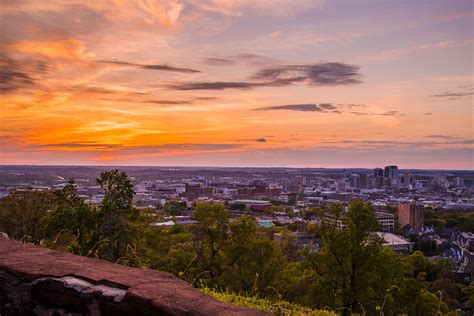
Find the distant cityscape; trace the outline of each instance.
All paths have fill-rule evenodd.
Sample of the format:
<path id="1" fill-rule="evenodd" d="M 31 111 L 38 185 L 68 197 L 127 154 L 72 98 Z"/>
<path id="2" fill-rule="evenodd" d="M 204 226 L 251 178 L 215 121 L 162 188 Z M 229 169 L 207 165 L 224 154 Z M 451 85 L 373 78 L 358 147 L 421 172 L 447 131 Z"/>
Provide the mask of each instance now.
<path id="1" fill-rule="evenodd" d="M 344 218 L 331 218 L 327 214 L 310 211 L 339 203 L 346 205 L 355 200 L 370 202 L 375 209 L 380 225 L 379 235 L 385 240 L 387 246 L 398 252 L 410 253 L 424 242 L 428 242 L 436 249 L 432 254 L 451 258 L 460 273 L 474 266 L 474 233 L 447 227 L 440 229 L 425 224 L 425 209 L 433 209 L 462 212 L 474 209 L 474 171 L 403 170 L 392 164 L 383 168 L 365 169 L 304 169 L 282 168 L 207 168 L 123 167 L 133 181 L 135 193 L 134 203 L 139 208 L 155 210 L 158 215 L 153 225 L 158 226 L 189 225 L 196 223 L 192 216 L 192 207 L 197 202 L 221 203 L 231 210 L 235 219 L 244 213 L 253 215 L 262 227 L 289 226 L 300 248 L 313 244 L 316 251 L 322 242 L 301 232 L 309 224 L 319 224 L 323 219 L 336 221 L 337 227 L 344 228 Z M 69 179 L 74 179 L 79 194 L 92 204 L 99 204 L 104 197 L 101 189 L 94 180 L 104 168 L 100 167 L 65 166 L 1 166 L 0 171 L 0 197 L 4 197 L 14 190 L 50 190 L 62 189 Z M 280 236 L 277 232 L 273 237 L 277 242 Z"/>
<path id="2" fill-rule="evenodd" d="M 375 208 L 382 210 L 387 207 L 410 201 L 422 206 L 449 209 L 470 209 L 474 207 L 474 171 L 404 170 L 392 165 L 384 168 L 364 169 L 309 169 L 281 168 L 255 168 L 143 167 L 118 167 L 127 172 L 133 181 L 136 194 L 135 199 L 136 205 L 157 208 L 169 201 L 179 201 L 190 203 L 209 200 L 237 204 L 242 203 L 252 209 L 265 210 L 278 203 L 293 204 L 296 211 L 302 208 L 313 206 L 322 206 L 338 202 L 348 202 L 355 199 L 371 202 Z M 101 171 L 116 167 L 42 166 L 0 166 L 0 198 L 8 195 L 10 191 L 21 189 L 46 190 L 63 188 L 69 179 L 74 179 L 80 194 L 94 204 L 100 203 L 103 193 L 94 181 Z"/>

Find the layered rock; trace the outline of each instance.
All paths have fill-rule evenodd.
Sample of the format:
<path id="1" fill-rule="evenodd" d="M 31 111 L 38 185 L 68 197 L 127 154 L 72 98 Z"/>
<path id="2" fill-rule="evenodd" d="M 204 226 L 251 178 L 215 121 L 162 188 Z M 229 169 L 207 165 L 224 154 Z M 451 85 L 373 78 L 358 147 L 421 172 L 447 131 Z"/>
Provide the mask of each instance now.
<path id="1" fill-rule="evenodd" d="M 263 313 L 219 301 L 193 288 L 183 281 L 170 274 L 154 270 L 132 268 L 100 260 L 50 250 L 45 248 L 14 241 L 0 235 L 0 315 L 112 315 L 259 315 Z"/>

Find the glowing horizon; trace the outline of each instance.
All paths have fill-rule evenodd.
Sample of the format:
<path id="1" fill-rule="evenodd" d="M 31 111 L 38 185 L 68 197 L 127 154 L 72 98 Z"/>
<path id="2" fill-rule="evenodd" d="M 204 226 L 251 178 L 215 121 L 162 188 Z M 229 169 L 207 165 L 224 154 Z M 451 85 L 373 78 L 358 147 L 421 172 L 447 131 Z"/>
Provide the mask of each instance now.
<path id="1" fill-rule="evenodd" d="M 22 0 L 1 2 L 0 7 L 0 69 L 0 164 L 62 165 L 276 167 L 372 167 L 396 164 L 403 168 L 438 169 L 474 169 L 473 97 L 474 93 L 473 36 L 474 11 L 472 1 L 433 1 L 427 2 L 287 0 L 272 1 L 220 0 L 158 0 L 48 1 Z"/>

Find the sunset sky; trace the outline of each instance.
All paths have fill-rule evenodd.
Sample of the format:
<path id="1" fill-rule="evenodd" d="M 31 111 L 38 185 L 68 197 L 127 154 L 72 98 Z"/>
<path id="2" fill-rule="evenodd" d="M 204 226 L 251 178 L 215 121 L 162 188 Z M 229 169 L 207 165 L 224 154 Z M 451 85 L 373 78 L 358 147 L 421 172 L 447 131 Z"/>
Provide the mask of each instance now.
<path id="1" fill-rule="evenodd" d="M 402 168 L 474 169 L 473 99 L 474 95 L 473 43 L 474 13 L 472 0 L 442 1 L 320 0 L 68 0 L 1 0 L 0 8 L 0 164 L 44 164 L 202 166 L 373 167 L 396 163 Z"/>

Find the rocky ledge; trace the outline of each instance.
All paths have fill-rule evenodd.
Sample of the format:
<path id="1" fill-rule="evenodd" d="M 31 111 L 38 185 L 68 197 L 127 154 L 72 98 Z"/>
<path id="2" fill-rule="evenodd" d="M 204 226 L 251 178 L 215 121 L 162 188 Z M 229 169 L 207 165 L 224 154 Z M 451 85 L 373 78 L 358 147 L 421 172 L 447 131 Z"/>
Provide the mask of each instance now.
<path id="1" fill-rule="evenodd" d="M 0 235 L 0 316 L 17 315 L 213 315 L 262 315 L 260 312 L 219 301 L 193 288 L 183 281 L 168 273 L 153 270 L 132 268 L 100 260 L 50 250 L 42 247 L 21 243 Z"/>

